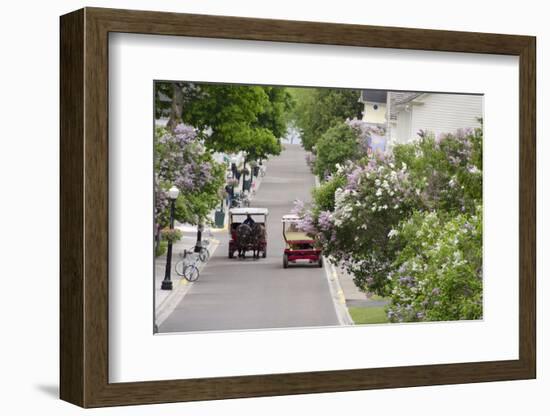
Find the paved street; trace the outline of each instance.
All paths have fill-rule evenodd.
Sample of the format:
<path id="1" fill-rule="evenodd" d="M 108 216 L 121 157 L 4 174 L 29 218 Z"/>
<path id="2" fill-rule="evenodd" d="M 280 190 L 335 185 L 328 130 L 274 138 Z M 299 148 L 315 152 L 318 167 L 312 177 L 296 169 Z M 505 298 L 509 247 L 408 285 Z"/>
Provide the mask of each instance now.
<path id="1" fill-rule="evenodd" d="M 309 200 L 311 190 L 314 186 L 314 178 L 305 162 L 305 154 L 301 146 L 285 144 L 286 149 L 280 156 L 272 158 L 268 163 L 267 172 L 251 206 L 269 208 L 267 258 L 254 260 L 249 256 L 244 260 L 236 258 L 227 259 L 228 232 L 216 235 L 222 241 L 214 254 L 201 273 L 200 279 L 193 285 L 168 318 L 160 324 L 159 332 L 178 332 L 320 326 L 339 325 L 324 269 L 308 266 L 301 266 L 282 269 L 283 244 L 281 216 L 289 213 L 294 199 Z"/>

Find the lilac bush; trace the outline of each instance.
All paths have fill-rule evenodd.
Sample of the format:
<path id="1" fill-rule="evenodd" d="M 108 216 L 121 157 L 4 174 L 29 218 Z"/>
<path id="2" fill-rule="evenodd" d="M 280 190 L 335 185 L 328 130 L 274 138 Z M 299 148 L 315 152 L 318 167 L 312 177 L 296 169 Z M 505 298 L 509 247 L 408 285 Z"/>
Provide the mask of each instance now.
<path id="1" fill-rule="evenodd" d="M 357 139 L 360 153 L 365 155 L 371 152 L 373 148 L 372 140 L 373 136 L 386 136 L 386 131 L 384 127 L 374 125 L 359 119 L 355 118 L 346 120 L 346 124 L 354 130 L 357 135 Z"/>
<path id="2" fill-rule="evenodd" d="M 334 200 L 333 207 L 321 198 L 322 190 L 315 193 L 315 206 L 299 210 L 304 218 L 305 228 L 316 237 L 326 253 L 339 263 L 354 276 L 357 285 L 367 291 L 385 295 L 389 293 L 387 278 L 391 261 L 387 235 L 394 226 L 416 206 L 421 203 L 419 189 L 415 189 L 410 180 L 407 166 L 403 164 L 396 166 L 395 161 L 391 155 L 375 154 L 356 163 L 349 163 L 343 166 L 339 166 L 337 172 L 321 186 L 330 188 L 333 182 L 341 182 L 344 186 L 337 187 L 333 196 Z"/>
<path id="3" fill-rule="evenodd" d="M 158 226 L 165 226 L 168 222 L 168 211 L 169 203 L 166 192 L 171 186 L 176 186 L 181 191 L 176 204 L 176 217 L 179 221 L 197 224 L 204 220 L 209 211 L 214 208 L 219 201 L 221 190 L 224 180 L 224 169 L 222 165 L 214 161 L 210 153 L 206 150 L 194 127 L 179 123 L 172 132 L 164 128 L 156 128 L 155 136 L 155 219 Z"/>
<path id="4" fill-rule="evenodd" d="M 393 322 L 415 321 L 470 320 L 482 318 L 482 209 L 479 205 L 474 214 L 459 214 L 452 216 L 439 215 L 435 212 L 417 212 L 406 221 L 402 222 L 392 238 L 396 240 L 401 248 L 392 265 L 394 270 L 387 277 L 393 282 L 390 301 L 387 311 L 389 320 Z"/>
<path id="5" fill-rule="evenodd" d="M 296 208 L 303 217 L 303 229 L 316 238 L 326 254 L 338 262 L 352 275 L 357 286 L 364 291 L 392 298 L 390 320 L 418 320 L 472 317 L 479 316 L 476 296 L 480 293 L 474 291 L 475 305 L 465 306 L 465 298 L 448 296 L 470 312 L 461 314 L 431 313 L 428 309 L 445 304 L 442 300 L 423 309 L 417 307 L 411 294 L 419 293 L 418 286 L 422 280 L 418 270 L 410 270 L 403 259 L 397 264 L 399 256 L 407 246 L 424 247 L 430 244 L 422 232 L 418 233 L 418 242 L 412 239 L 417 233 L 410 231 L 408 240 L 398 236 L 403 225 L 411 218 L 419 218 L 409 225 L 409 230 L 430 224 L 435 227 L 429 215 L 436 215 L 439 229 L 446 230 L 457 222 L 467 228 L 475 225 L 475 217 L 479 220 L 482 203 L 482 134 L 481 129 L 434 137 L 427 132 L 414 142 L 394 146 L 392 153 L 372 152 L 360 159 L 339 164 L 335 172 L 327 178 L 314 193 L 313 204 Z M 419 257 L 413 267 L 436 267 L 437 262 Z M 472 248 L 481 251 L 481 241 L 468 234 L 464 236 L 471 242 Z M 443 287 L 434 283 L 430 290 L 445 292 Z M 452 276 L 450 269 L 446 269 L 443 278 Z M 480 259 L 472 257 L 472 264 Z"/>

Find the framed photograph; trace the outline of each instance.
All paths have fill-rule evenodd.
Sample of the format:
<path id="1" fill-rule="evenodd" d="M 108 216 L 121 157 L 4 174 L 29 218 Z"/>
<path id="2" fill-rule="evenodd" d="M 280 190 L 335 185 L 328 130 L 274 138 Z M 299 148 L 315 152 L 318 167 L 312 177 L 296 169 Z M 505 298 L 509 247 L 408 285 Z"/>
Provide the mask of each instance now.
<path id="1" fill-rule="evenodd" d="M 527 379 L 536 377 L 535 287 L 536 155 L 535 37 L 92 8 L 84 8 L 61 17 L 61 139 L 60 398 L 83 407 L 93 407 Z"/>

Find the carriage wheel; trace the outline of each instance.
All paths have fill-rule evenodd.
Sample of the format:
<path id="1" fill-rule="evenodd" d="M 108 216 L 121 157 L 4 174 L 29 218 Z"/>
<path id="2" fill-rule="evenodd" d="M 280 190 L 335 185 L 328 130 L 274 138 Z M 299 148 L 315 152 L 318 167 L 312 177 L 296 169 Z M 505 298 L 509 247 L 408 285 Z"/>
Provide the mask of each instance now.
<path id="1" fill-rule="evenodd" d="M 321 268 L 323 267 L 323 257 L 321 256 L 319 256 L 318 263 L 318 267 Z"/>
<path id="2" fill-rule="evenodd" d="M 283 266 L 285 269 L 288 268 L 288 255 L 286 254 L 284 254 L 283 259 Z"/>

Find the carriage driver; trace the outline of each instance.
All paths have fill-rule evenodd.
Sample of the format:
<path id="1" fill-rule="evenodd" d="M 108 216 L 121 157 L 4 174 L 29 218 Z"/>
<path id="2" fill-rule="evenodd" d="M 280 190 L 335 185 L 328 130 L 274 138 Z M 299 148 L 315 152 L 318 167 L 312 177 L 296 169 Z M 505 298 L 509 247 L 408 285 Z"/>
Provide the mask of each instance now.
<path id="1" fill-rule="evenodd" d="M 247 217 L 243 223 L 244 224 L 249 225 L 247 226 L 252 227 L 255 223 L 255 222 L 252 218 L 250 214 L 247 214 Z"/>

